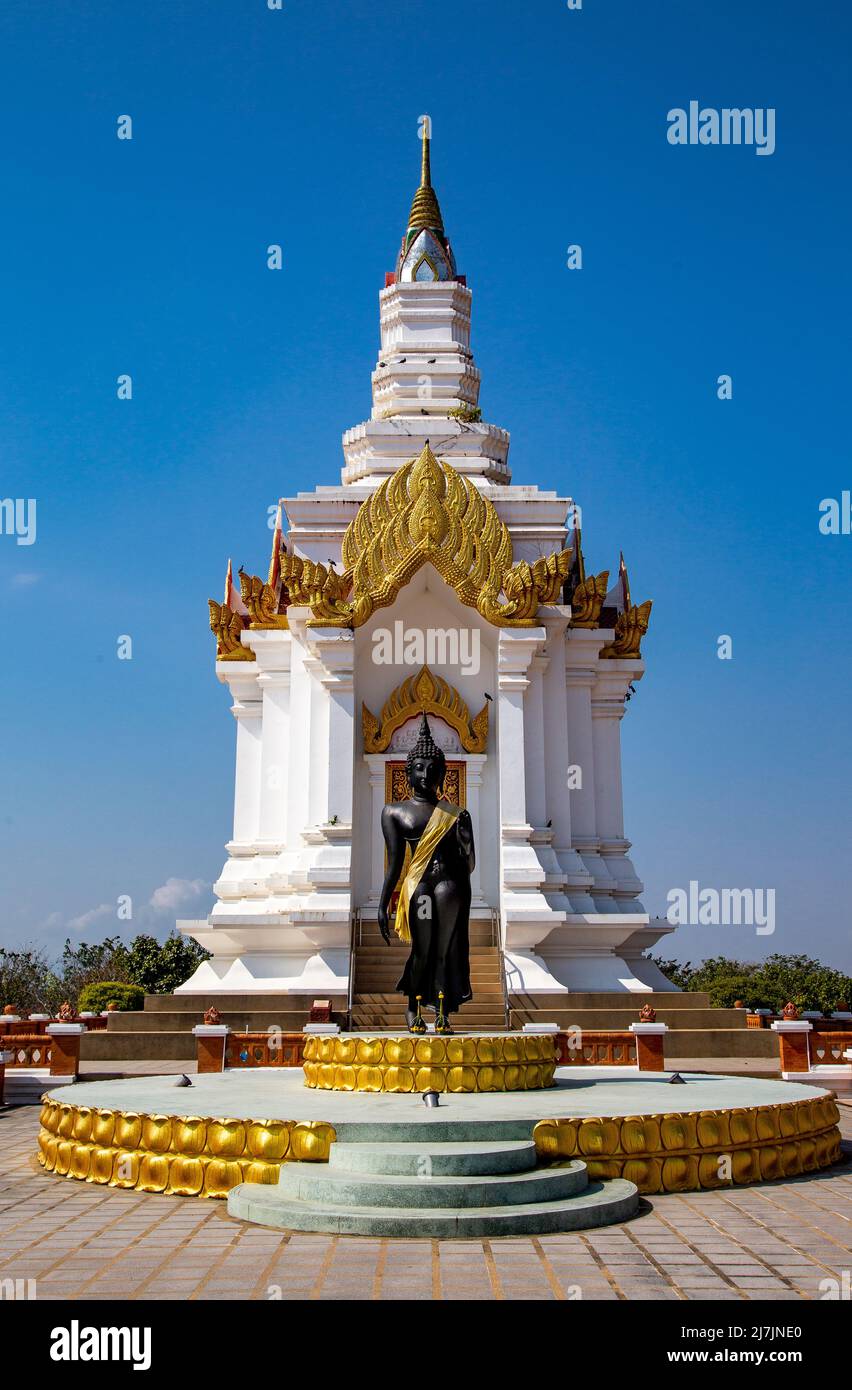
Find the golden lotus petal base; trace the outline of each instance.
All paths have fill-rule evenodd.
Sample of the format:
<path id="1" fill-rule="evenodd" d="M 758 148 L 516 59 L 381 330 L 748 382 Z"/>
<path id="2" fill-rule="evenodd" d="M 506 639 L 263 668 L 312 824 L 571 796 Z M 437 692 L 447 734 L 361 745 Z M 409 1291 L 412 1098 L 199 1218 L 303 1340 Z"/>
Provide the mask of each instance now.
<path id="1" fill-rule="evenodd" d="M 723 1188 L 734 1185 L 788 1178 L 830 1166 L 841 1158 L 838 1106 L 831 1095 L 782 1104 L 646 1116 L 543 1119 L 534 1126 L 533 1135 L 540 1158 L 555 1161 L 577 1159 L 586 1161 L 591 1179 L 624 1178 L 635 1183 L 641 1193 L 648 1194 Z"/>
<path id="2" fill-rule="evenodd" d="M 552 1035 L 513 1034 L 436 1036 L 342 1034 L 334 1036 L 310 1035 L 305 1044 L 303 1066 L 306 1086 L 314 1089 L 368 1092 L 424 1093 L 429 1091 L 459 1093 L 538 1090 L 552 1085 L 557 1062 L 556 1046 Z"/>
<path id="3" fill-rule="evenodd" d="M 63 1103 L 45 1095 L 42 1102 L 38 1161 L 47 1171 L 103 1185 L 155 1193 L 218 1198 L 225 1198 L 232 1187 L 241 1182 L 277 1183 L 281 1164 L 290 1161 L 327 1162 L 336 1130 L 324 1121 L 250 1120 L 214 1117 L 154 1115 L 118 1110 L 103 1110 Z"/>
<path id="4" fill-rule="evenodd" d="M 826 1168 L 840 1159 L 839 1111 L 830 1092 L 804 1099 L 685 1112 L 534 1118 L 555 1105 L 570 1107 L 570 1093 L 551 1091 L 519 1101 L 519 1114 L 527 1116 L 541 1163 L 584 1160 L 592 1179 L 626 1178 L 644 1194 L 709 1190 L 797 1176 Z M 77 1104 L 49 1095 L 43 1097 L 38 1161 L 47 1172 L 95 1184 L 160 1194 L 222 1199 L 239 1182 L 277 1183 L 281 1165 L 290 1161 L 327 1162 L 336 1134 L 335 1125 L 319 1118 L 305 1121 L 153 1113 Z M 355 1038 L 362 1051 L 347 1062 L 314 1061 L 309 1065 L 346 1069 L 346 1083 L 363 1078 L 366 1090 L 416 1089 L 421 1073 L 425 1090 L 460 1082 L 464 1091 L 497 1090 L 498 1075 L 538 1067 L 542 1075 L 551 1064 L 542 1059 L 471 1058 L 470 1047 L 505 1041 L 502 1037 L 410 1037 Z M 470 1106 L 489 1108 L 484 1096 L 462 1104 L 461 1122 L 470 1117 Z M 515 1044 L 546 1044 L 551 1040 L 514 1035 Z M 325 1103 L 335 1116 L 343 1103 L 329 1097 Z M 436 1050 L 424 1061 L 415 1055 L 423 1046 Z M 410 1073 L 412 1085 L 398 1086 L 402 1072 Z M 314 1038 L 316 1044 L 347 1040 Z M 345 1102 L 347 1119 L 358 1116 Z M 454 1054 L 438 1058 L 441 1046 Z M 373 1104 L 396 1106 L 389 1098 Z"/>

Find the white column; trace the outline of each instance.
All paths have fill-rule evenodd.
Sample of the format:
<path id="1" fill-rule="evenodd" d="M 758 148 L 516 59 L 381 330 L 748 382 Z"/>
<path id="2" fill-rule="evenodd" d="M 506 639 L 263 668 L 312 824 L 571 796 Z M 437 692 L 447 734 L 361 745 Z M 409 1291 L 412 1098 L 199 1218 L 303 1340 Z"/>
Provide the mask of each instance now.
<path id="1" fill-rule="evenodd" d="M 565 649 L 569 750 L 571 764 L 580 769 L 581 784 L 571 791 L 571 815 L 572 843 L 593 879 L 591 891 L 593 898 L 591 911 L 614 911 L 615 905 L 612 895 L 613 883 L 600 856 L 597 826 L 595 753 L 591 696 L 598 674 L 598 653 L 608 634 L 601 630 L 570 629 L 566 636 Z M 588 911 L 588 895 L 581 890 L 579 895 L 571 894 L 576 910 Z"/>
<path id="2" fill-rule="evenodd" d="M 381 828 L 381 816 L 385 801 L 385 768 L 392 755 L 386 754 L 372 754 L 364 756 L 369 770 L 371 801 L 370 824 L 363 832 L 370 835 L 370 886 L 368 896 L 368 904 L 378 906 L 384 877 L 384 840 Z"/>
<path id="3" fill-rule="evenodd" d="M 305 636 L 311 654 L 305 664 L 326 693 L 325 711 L 327 722 L 325 746 L 311 750 L 319 755 L 311 770 L 320 780 L 318 811 L 326 823 L 335 815 L 338 824 L 351 826 L 353 801 L 354 753 L 354 667 L 355 648 L 354 635 L 349 628 L 307 628 Z"/>
<path id="4" fill-rule="evenodd" d="M 504 925 L 509 988 L 515 990 L 559 988 L 534 950 L 565 920 L 566 913 L 554 911 L 542 892 L 546 875 L 530 839 L 533 832 L 527 812 L 527 789 L 525 719 L 525 697 L 531 685 L 528 673 L 531 663 L 545 640 L 545 628 L 501 629 L 498 644 L 498 732 L 501 839 L 501 913 Z"/>
<path id="5" fill-rule="evenodd" d="M 568 618 L 565 609 L 558 617 L 550 616 L 545 619 L 550 660 L 547 671 L 543 674 L 545 771 L 547 819 L 552 820 L 547 849 L 539 845 L 539 855 L 552 872 L 559 872 L 559 891 L 548 891 L 555 907 L 573 911 L 595 911 L 594 904 L 588 892 L 593 879 L 572 842 L 572 802 L 576 793 L 572 789 L 574 781 L 569 723 L 565 649 L 568 638 Z"/>
<path id="6" fill-rule="evenodd" d="M 498 648 L 498 739 L 500 766 L 501 820 L 503 825 L 529 830 L 527 814 L 524 717 L 524 699 L 531 683 L 527 672 L 539 646 L 545 639 L 544 628 L 500 629 Z"/>
<path id="7" fill-rule="evenodd" d="M 277 629 L 253 631 L 252 642 L 259 670 L 258 686 L 262 694 L 262 733 L 259 837 L 267 853 L 285 848 L 287 837 L 287 812 L 290 751 L 290 695 L 292 638 L 289 631 Z"/>
<path id="8" fill-rule="evenodd" d="M 227 683 L 234 702 L 231 711 L 237 722 L 236 760 L 233 837 L 228 846 L 229 853 L 252 852 L 259 833 L 262 730 L 262 696 L 257 684 L 258 668 L 255 663 L 231 662 L 216 662 L 216 673 L 221 682 Z"/>
<path id="9" fill-rule="evenodd" d="M 526 806 L 528 819 L 534 827 L 543 828 L 548 818 L 546 806 L 546 749 L 543 681 L 550 659 L 539 652 L 533 656 L 529 666 L 529 685 L 525 698 L 526 711 L 525 728 L 525 748 L 527 775 L 526 782 Z"/>
<path id="10" fill-rule="evenodd" d="M 482 842 L 481 821 L 481 794 L 483 782 L 483 770 L 487 755 L 477 754 L 469 754 L 464 757 L 466 768 L 466 800 L 474 831 L 474 839 L 476 862 L 471 878 L 472 906 L 477 907 L 485 905 L 482 887 L 481 872 L 482 858 L 485 847 Z"/>
<path id="11" fill-rule="evenodd" d="M 624 713 L 624 698 L 610 689 L 591 699 L 594 770 L 596 832 L 599 839 L 612 841 L 623 838 L 623 802 L 620 757 L 619 723 Z"/>
<path id="12" fill-rule="evenodd" d="M 340 977 L 348 973 L 349 926 L 352 898 L 352 828 L 354 765 L 354 673 L 355 643 L 350 629 L 305 626 L 302 636 L 309 653 L 304 663 L 313 684 L 311 719 L 317 721 L 311 740 L 309 781 L 313 823 L 302 829 L 303 845 L 298 872 L 303 894 L 300 906 L 291 914 Z"/>
<path id="13" fill-rule="evenodd" d="M 606 660 L 598 663 L 597 677 L 591 700 L 595 774 L 595 801 L 596 831 L 600 855 L 613 882 L 613 891 L 618 909 L 622 911 L 643 910 L 635 901 L 643 888 L 628 857 L 630 843 L 624 835 L 620 729 L 625 710 L 625 698 L 631 682 L 638 681 L 644 672 L 644 665 L 639 660 Z"/>

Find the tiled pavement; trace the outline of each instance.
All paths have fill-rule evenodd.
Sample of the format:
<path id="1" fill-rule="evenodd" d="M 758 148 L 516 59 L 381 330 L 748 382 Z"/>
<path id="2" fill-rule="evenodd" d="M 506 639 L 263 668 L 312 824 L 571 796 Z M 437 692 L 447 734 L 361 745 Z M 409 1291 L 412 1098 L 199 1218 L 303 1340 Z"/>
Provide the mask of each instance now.
<path id="1" fill-rule="evenodd" d="M 647 1213 L 628 1223 L 588 1233 L 481 1241 L 402 1241 L 276 1233 L 229 1219 L 223 1202 L 136 1194 L 45 1175 L 35 1162 L 38 1107 L 23 1107 L 0 1112 L 0 1280 L 36 1280 L 37 1298 L 264 1299 L 499 1299 L 682 1300 L 819 1299 L 826 1296 L 826 1283 L 852 1269 L 852 1163 L 798 1180 L 722 1191 L 650 1198 Z M 843 1138 L 852 1141 L 852 1107 L 841 1107 Z"/>

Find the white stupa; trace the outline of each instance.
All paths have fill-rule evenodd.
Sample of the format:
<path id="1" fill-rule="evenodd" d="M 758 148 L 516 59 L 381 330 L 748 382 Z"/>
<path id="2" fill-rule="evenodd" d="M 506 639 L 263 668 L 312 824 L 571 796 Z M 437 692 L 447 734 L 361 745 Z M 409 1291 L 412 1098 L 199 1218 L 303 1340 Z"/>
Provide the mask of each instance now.
<path id="1" fill-rule="evenodd" d="M 211 952 L 181 992 L 352 996 L 353 943 L 375 915 L 384 869 L 380 808 L 405 792 L 401 769 L 424 707 L 447 757 L 455 798 L 471 811 L 477 849 L 472 921 L 490 924 L 509 993 L 548 998 L 570 991 L 642 991 L 673 988 L 641 954 L 671 928 L 663 921 L 649 922 L 623 827 L 620 732 L 628 691 L 644 674 L 640 645 L 651 605 L 632 606 L 624 563 L 612 588 L 607 574 L 587 575 L 570 497 L 510 483 L 508 431 L 479 419 L 480 378 L 470 347 L 472 293 L 457 271 L 430 176 L 430 141 L 423 138 L 421 178 L 396 266 L 380 295 L 381 349 L 372 380 L 372 416 L 344 433 L 342 482 L 281 499 L 286 526 L 276 534 L 268 581 L 241 575 L 241 596 L 228 579 L 224 605 L 211 603 L 211 624 L 217 636 L 216 676 L 230 688 L 237 740 L 233 834 L 209 919 L 177 924 Z"/>

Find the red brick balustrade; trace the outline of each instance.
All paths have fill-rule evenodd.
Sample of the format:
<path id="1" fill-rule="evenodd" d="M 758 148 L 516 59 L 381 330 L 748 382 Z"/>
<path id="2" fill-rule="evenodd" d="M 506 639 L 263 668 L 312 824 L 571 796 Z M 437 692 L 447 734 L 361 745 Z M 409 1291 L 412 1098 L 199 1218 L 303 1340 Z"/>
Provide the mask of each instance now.
<path id="1" fill-rule="evenodd" d="M 31 1033 L 17 1032 L 13 1035 L 5 1034 L 0 1039 L 0 1048 L 4 1049 L 8 1059 L 5 1065 L 10 1068 L 43 1068 L 49 1066 L 51 1058 L 52 1040 L 46 1033 Z"/>
<path id="2" fill-rule="evenodd" d="M 283 1033 L 274 1029 L 266 1032 L 231 1033 L 227 1039 L 226 1064 L 229 1068 L 272 1067 L 301 1067 L 303 1060 L 305 1037 L 303 1033 Z"/>
<path id="3" fill-rule="evenodd" d="M 0 1016 L 0 1045 L 11 1045 L 11 1038 L 37 1036 L 46 1037 L 49 1025 L 63 1020 L 51 1017 L 37 1018 L 12 1018 Z M 76 1015 L 69 1021 L 84 1025 L 87 1031 L 99 1031 L 107 1028 L 107 1018 L 100 1015 L 89 1017 Z"/>
<path id="4" fill-rule="evenodd" d="M 619 1065 L 630 1066 L 636 1065 L 636 1045 L 633 1035 L 628 1031 L 588 1031 L 579 1029 L 574 1032 L 560 1032 L 555 1035 L 559 1065 L 584 1066 L 604 1065 L 609 1066 Z"/>
<path id="5" fill-rule="evenodd" d="M 821 1021 L 816 1021 L 810 1036 L 810 1056 L 811 1066 L 830 1065 L 843 1065 L 845 1051 L 852 1047 L 852 1030 L 842 1030 L 838 1028 L 824 1029 Z"/>

